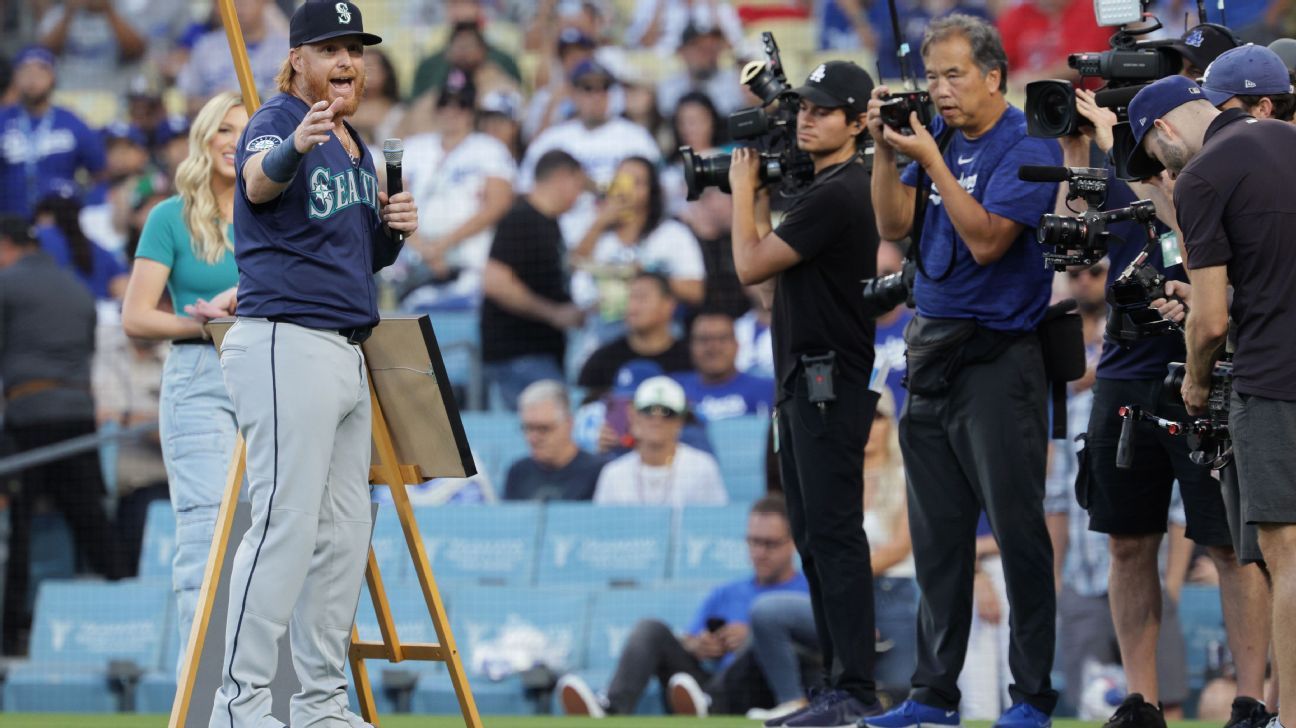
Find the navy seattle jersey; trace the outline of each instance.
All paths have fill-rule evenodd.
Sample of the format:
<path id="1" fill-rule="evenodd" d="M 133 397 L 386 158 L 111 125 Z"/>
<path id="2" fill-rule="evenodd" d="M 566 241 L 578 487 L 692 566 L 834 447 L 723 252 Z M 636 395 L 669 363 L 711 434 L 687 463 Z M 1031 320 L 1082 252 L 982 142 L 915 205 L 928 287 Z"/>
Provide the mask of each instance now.
<path id="1" fill-rule="evenodd" d="M 238 314 L 244 316 L 281 320 L 316 329 L 342 329 L 375 325 L 378 321 L 377 290 L 372 274 L 394 261 L 397 244 L 384 232 L 379 214 L 378 185 L 373 159 L 357 132 L 346 125 L 361 152 L 355 164 L 336 136 L 306 153 L 293 179 L 278 197 L 260 205 L 248 201 L 243 167 L 249 157 L 282 143 L 293 143 L 292 136 L 310 108 L 302 99 L 283 93 L 267 101 L 251 118 L 241 137 L 236 155 L 237 189 L 234 208 L 235 258 L 240 273 Z"/>

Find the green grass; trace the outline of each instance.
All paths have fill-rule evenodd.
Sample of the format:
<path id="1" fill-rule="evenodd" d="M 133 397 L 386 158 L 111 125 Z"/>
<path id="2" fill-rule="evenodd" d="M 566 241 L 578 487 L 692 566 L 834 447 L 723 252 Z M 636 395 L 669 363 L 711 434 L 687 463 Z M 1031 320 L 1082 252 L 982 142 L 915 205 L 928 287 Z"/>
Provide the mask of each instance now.
<path id="1" fill-rule="evenodd" d="M 595 722 L 583 719 L 560 717 L 530 717 L 487 716 L 482 719 L 486 728 L 568 728 L 574 726 L 588 726 L 592 728 L 757 728 L 759 723 L 738 717 L 722 717 L 706 719 L 691 719 L 668 717 L 615 717 Z M 13 714 L 0 712 L 0 724 L 6 728 L 162 728 L 167 724 L 164 716 L 123 714 L 119 715 L 81 715 Z M 380 728 L 459 728 L 465 724 L 456 716 L 417 716 L 404 715 L 383 717 Z M 1054 721 L 1054 728 L 1097 728 L 1100 723 L 1069 720 Z M 1216 728 L 1216 724 L 1190 721 L 1170 724 L 1169 728 Z M 989 721 L 970 721 L 965 724 L 969 728 L 988 728 Z"/>

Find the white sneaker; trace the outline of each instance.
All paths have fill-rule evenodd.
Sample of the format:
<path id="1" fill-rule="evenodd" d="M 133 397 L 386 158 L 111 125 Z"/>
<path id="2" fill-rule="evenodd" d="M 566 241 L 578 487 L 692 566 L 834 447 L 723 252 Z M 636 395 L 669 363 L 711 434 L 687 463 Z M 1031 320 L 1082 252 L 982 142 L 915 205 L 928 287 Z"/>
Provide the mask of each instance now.
<path id="1" fill-rule="evenodd" d="M 710 699 L 693 676 L 687 673 L 680 672 L 672 675 L 668 683 L 668 693 L 670 706 L 673 714 L 701 717 L 707 717 Z"/>
<path id="2" fill-rule="evenodd" d="M 750 709 L 745 715 L 746 719 L 761 721 L 770 721 L 780 719 L 788 716 L 798 711 L 807 706 L 807 701 L 802 698 L 788 701 L 768 709 L 756 708 Z"/>
<path id="3" fill-rule="evenodd" d="M 587 716 L 593 718 L 602 718 L 606 716 L 606 711 L 586 681 L 578 675 L 572 674 L 565 674 L 559 680 L 555 688 L 559 691 L 560 701 L 565 714 L 571 716 Z"/>

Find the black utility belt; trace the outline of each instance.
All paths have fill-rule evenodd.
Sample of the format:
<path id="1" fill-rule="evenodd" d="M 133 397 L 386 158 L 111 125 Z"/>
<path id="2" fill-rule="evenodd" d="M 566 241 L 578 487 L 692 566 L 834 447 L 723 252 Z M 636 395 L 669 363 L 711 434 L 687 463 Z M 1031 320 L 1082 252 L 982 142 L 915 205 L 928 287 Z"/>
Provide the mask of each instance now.
<path id="1" fill-rule="evenodd" d="M 212 345 L 212 341 L 201 337 L 194 337 L 193 338 L 177 339 L 171 341 L 171 346 Z"/>
<path id="2" fill-rule="evenodd" d="M 282 317 L 273 316 L 266 319 L 271 322 L 278 323 L 287 323 L 314 330 L 335 333 L 346 339 L 347 343 L 353 345 L 360 345 L 370 337 L 374 328 L 372 325 L 338 329 L 323 329 L 306 326 Z"/>

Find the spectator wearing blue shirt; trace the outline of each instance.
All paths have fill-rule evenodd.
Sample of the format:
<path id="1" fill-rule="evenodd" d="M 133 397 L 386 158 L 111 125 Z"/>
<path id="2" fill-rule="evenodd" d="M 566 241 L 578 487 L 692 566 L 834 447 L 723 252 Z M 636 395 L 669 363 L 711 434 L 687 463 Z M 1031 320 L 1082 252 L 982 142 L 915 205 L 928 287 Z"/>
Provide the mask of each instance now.
<path id="1" fill-rule="evenodd" d="M 917 316 L 907 332 L 909 393 L 900 421 L 901 443 L 910 484 L 909 510 L 917 580 L 921 591 L 917 664 L 908 699 L 884 715 L 864 720 L 870 728 L 903 728 L 919 723 L 934 727 L 959 725 L 960 692 L 958 683 L 971 629 L 977 515 L 983 508 L 1001 549 L 1011 613 L 1012 705 L 996 723 L 997 728 L 1044 728 L 1058 700 L 1049 678 L 1054 658 L 1056 597 L 1052 588 L 1052 553 L 1043 510 L 1046 455 L 1047 412 L 1044 361 L 1036 330 L 1049 303 L 1052 279 L 1033 231 L 1042 215 L 1052 210 L 1057 185 L 1020 182 L 1017 169 L 1023 165 L 1059 165 L 1062 156 L 1056 141 L 1027 137 L 1024 114 L 1006 102 L 1007 60 L 997 30 L 982 19 L 956 14 L 930 23 L 922 47 L 929 91 L 939 115 L 928 131 L 911 115 L 911 135 L 882 124 L 880 110 L 885 87 L 875 88 L 867 122 L 878 147 L 870 188 L 881 237 L 899 240 L 914 231 L 918 190 L 929 194 L 914 257 L 921 263 L 915 286 Z M 914 160 L 901 175 L 896 166 L 897 151 Z"/>
<path id="2" fill-rule="evenodd" d="M 128 279 L 128 271 L 116 256 L 90 239 L 83 230 L 79 221 L 81 205 L 75 198 L 66 195 L 54 194 L 43 198 L 36 206 L 34 230 L 43 250 L 60 266 L 74 273 L 98 301 L 114 299 L 119 300 L 123 297 Z"/>
<path id="3" fill-rule="evenodd" d="M 37 201 L 52 191 L 77 187 L 76 174 L 83 170 L 91 176 L 98 176 L 105 166 L 105 155 L 99 136 L 71 111 L 51 104 L 56 83 L 54 54 L 46 48 L 34 46 L 21 51 L 15 59 L 14 85 L 19 99 L 17 104 L 0 108 L 0 212 L 30 217 Z"/>
<path id="4" fill-rule="evenodd" d="M 523 389 L 518 398 L 519 417 L 530 454 L 512 464 L 507 474 L 503 496 L 505 500 L 563 500 L 586 501 L 592 499 L 605 459 L 582 450 L 573 440 L 573 418 L 569 397 L 563 383 L 553 379 L 537 381 Z"/>
<path id="5" fill-rule="evenodd" d="M 770 495 L 756 502 L 749 513 L 746 535 L 754 576 L 717 587 L 703 602 L 684 635 L 675 635 L 666 624 L 649 618 L 639 622 L 631 632 L 605 696 L 597 695 L 577 674 L 564 675 L 558 684 L 563 709 L 570 715 L 632 714 L 650 679 L 656 675 L 668 697 L 672 712 L 685 715 L 741 714 L 754 707 L 771 708 L 774 699 L 748 645 L 750 609 L 758 596 L 776 592 L 809 593 L 805 577 L 796 570 L 794 546 L 782 496 Z"/>
<path id="6" fill-rule="evenodd" d="M 689 342 L 694 371 L 679 373 L 675 378 L 683 386 L 690 408 L 706 422 L 747 415 L 769 415 L 774 393 L 773 379 L 739 372 L 736 366 L 738 347 L 733 318 L 724 312 L 705 311 L 696 316 L 692 323 Z"/>
<path id="7" fill-rule="evenodd" d="M 876 53 L 881 79 L 899 79 L 899 65 L 896 53 L 897 44 L 892 28 L 887 2 L 880 0 L 869 2 L 862 0 L 819 0 L 815 3 L 820 50 L 849 50 L 864 47 Z M 955 2 L 942 2 L 938 0 L 897 0 L 896 5 L 902 37 L 914 51 L 920 47 L 925 29 L 931 21 L 955 13 L 961 13 L 989 19 L 990 14 L 985 0 L 959 0 Z M 923 59 L 915 52 L 911 52 L 908 58 L 912 72 L 919 77 L 924 73 Z"/>

